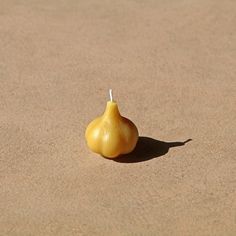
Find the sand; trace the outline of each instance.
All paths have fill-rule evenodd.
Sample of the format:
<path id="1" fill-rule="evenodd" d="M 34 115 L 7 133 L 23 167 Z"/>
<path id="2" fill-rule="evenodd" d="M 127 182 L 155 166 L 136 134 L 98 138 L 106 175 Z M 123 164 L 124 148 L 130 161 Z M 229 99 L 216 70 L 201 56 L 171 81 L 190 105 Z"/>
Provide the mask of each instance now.
<path id="1" fill-rule="evenodd" d="M 0 226 L 0 235 L 64 235 L 146 235 L 150 236 L 163 235 L 236 235 L 236 78 L 236 0 L 121 0 L 117 1 L 75 0 L 6 0 L 0 0 Z M 120 112 L 136 124 L 142 137 L 134 153 L 117 161 L 107 160 L 91 152 L 86 146 L 84 135 L 87 124 L 105 110 L 109 87 L 113 89 L 114 97 L 119 104 Z M 187 139 L 193 139 L 183 145 Z"/>

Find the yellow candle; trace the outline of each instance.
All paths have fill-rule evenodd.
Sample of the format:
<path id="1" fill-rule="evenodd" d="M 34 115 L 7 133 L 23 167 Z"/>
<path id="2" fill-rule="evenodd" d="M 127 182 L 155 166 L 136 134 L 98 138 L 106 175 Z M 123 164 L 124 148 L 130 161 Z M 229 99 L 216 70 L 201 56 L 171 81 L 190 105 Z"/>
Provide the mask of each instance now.
<path id="1" fill-rule="evenodd" d="M 105 157 L 110 158 L 114 158 L 120 155 L 125 154 L 132 152 L 136 145 L 138 138 L 138 131 L 134 123 L 128 119 L 120 115 L 117 103 L 113 99 L 112 94 L 112 90 L 109 90 L 110 95 L 110 99 L 107 103 L 105 111 L 103 115 L 93 120 L 88 126 L 86 130 L 85 135 L 88 147 L 94 152 L 100 154 Z"/>

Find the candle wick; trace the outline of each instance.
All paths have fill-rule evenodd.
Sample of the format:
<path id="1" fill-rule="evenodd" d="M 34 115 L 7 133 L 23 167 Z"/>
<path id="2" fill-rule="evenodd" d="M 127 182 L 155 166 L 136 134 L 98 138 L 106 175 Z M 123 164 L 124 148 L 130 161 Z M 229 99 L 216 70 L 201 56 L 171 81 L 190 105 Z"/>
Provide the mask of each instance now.
<path id="1" fill-rule="evenodd" d="M 113 102 L 112 89 L 109 89 L 110 101 Z"/>

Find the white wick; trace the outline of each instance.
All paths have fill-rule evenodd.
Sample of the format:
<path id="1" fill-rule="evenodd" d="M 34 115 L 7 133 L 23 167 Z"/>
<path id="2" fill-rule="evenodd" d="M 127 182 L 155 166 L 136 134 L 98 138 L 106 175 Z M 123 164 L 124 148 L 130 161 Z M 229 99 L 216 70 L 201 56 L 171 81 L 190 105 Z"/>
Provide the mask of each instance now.
<path id="1" fill-rule="evenodd" d="M 110 101 L 113 102 L 112 89 L 109 89 Z"/>

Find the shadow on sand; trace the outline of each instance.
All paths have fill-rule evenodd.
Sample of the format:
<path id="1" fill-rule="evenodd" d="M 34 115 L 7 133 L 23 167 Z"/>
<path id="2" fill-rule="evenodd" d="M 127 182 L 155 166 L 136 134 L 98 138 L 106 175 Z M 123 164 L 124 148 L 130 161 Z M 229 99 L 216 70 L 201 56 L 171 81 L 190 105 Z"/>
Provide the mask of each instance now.
<path id="1" fill-rule="evenodd" d="M 147 137 L 139 137 L 139 139 L 135 148 L 134 151 L 129 154 L 123 155 L 120 156 L 114 159 L 114 161 L 122 163 L 134 163 L 146 161 L 155 158 L 165 155 L 169 150 L 171 148 L 185 145 L 185 144 L 193 139 L 189 139 L 183 142 L 166 142 L 157 140 Z"/>

